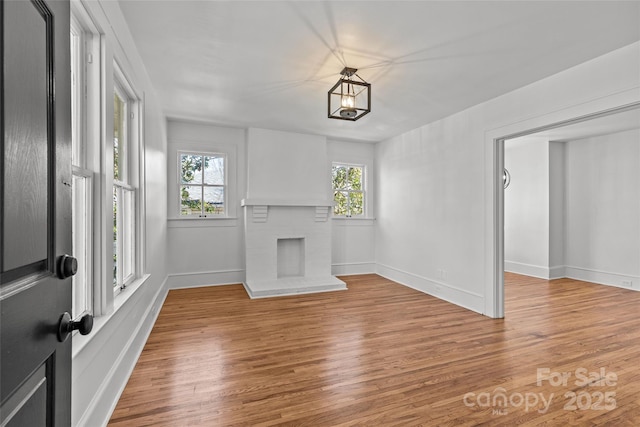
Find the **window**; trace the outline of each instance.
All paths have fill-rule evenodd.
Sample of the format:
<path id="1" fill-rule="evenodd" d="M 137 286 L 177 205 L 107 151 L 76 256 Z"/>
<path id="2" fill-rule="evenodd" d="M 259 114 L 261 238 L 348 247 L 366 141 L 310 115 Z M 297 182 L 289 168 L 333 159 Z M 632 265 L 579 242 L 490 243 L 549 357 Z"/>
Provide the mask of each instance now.
<path id="1" fill-rule="evenodd" d="M 137 193 L 136 164 L 134 160 L 137 156 L 136 119 L 137 115 L 135 111 L 137 104 L 133 92 L 116 65 L 115 68 L 113 100 L 114 104 L 112 149 L 113 153 L 112 219 L 113 227 L 113 285 L 116 292 L 123 289 L 135 279 L 136 273 L 136 227 L 137 207 L 136 201 Z"/>
<path id="2" fill-rule="evenodd" d="M 72 317 L 77 318 L 84 314 L 93 312 L 92 265 L 92 229 L 93 217 L 92 178 L 93 174 L 87 163 L 87 134 L 86 127 L 87 123 L 86 72 L 86 53 L 87 35 L 78 21 L 72 17 L 70 33 L 71 49 L 72 117 L 72 237 L 73 256 L 78 260 L 78 270 L 72 281 Z"/>
<path id="3" fill-rule="evenodd" d="M 72 231 L 73 255 L 78 261 L 78 272 L 73 278 L 72 295 L 72 317 L 77 318 L 88 312 L 95 316 L 106 315 L 116 307 L 116 295 L 124 288 L 143 276 L 144 256 L 144 204 L 140 202 L 144 197 L 144 156 L 143 129 L 140 112 L 144 110 L 144 104 L 120 66 L 114 52 L 114 61 L 104 62 L 104 39 L 82 2 L 72 1 L 70 18 L 72 145 Z"/>
<path id="4" fill-rule="evenodd" d="M 360 165 L 351 165 L 334 163 L 332 169 L 332 187 L 334 191 L 334 215 L 347 217 L 360 216 L 364 215 L 365 198 L 364 177 L 364 166 Z"/>
<path id="5" fill-rule="evenodd" d="M 224 154 L 178 152 L 178 178 L 177 182 L 178 188 L 180 212 L 180 217 L 196 217 L 205 218 L 209 216 L 219 216 L 226 215 L 225 190 L 226 179 L 225 170 L 226 158 Z"/>

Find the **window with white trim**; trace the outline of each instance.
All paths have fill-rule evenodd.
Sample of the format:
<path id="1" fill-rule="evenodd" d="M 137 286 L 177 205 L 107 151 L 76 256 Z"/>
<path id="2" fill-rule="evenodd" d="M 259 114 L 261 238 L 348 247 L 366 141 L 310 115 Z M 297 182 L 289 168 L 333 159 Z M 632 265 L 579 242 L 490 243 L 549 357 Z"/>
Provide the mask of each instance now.
<path id="1" fill-rule="evenodd" d="M 138 183 L 136 159 L 138 158 L 137 113 L 138 102 L 132 89 L 117 65 L 115 64 L 113 100 L 113 139 L 112 143 L 113 161 L 112 175 L 113 179 L 112 191 L 113 251 L 113 281 L 114 291 L 119 292 L 132 282 L 136 276 L 137 228 L 137 187 Z"/>
<path id="2" fill-rule="evenodd" d="M 72 279 L 72 317 L 77 318 L 84 314 L 93 312 L 93 280 L 92 276 L 93 268 L 93 242 L 92 238 L 93 214 L 92 208 L 93 202 L 93 173 L 87 160 L 88 143 L 87 138 L 87 93 L 86 89 L 87 77 L 86 73 L 87 45 L 90 36 L 83 28 L 79 20 L 72 16 L 70 30 L 71 53 L 72 127 L 72 240 L 73 256 L 78 260 L 78 269 L 76 275 Z"/>
<path id="3" fill-rule="evenodd" d="M 361 217 L 365 215 L 365 169 L 363 165 L 357 165 L 338 163 L 333 163 L 332 168 L 332 188 L 334 192 L 334 215 L 346 217 Z"/>
<path id="4" fill-rule="evenodd" d="M 177 181 L 180 213 L 180 217 L 193 217 L 206 218 L 226 215 L 226 154 L 219 153 L 185 152 L 179 151 L 177 156 L 178 164 L 178 174 Z"/>

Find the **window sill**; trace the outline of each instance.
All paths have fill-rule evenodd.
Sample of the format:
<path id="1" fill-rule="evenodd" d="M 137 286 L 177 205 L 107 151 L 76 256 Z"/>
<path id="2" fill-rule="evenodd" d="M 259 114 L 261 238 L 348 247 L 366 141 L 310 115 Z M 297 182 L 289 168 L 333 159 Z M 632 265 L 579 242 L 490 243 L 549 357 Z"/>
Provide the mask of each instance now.
<path id="1" fill-rule="evenodd" d="M 341 226 L 367 226 L 372 225 L 375 221 L 375 217 L 356 217 L 358 218 L 350 217 L 332 217 L 331 219 Z"/>
<path id="2" fill-rule="evenodd" d="M 114 297 L 114 306 L 113 311 L 108 314 L 94 318 L 94 322 L 92 330 L 90 334 L 83 336 L 76 332 L 73 333 L 72 338 L 72 358 L 76 357 L 93 338 L 99 335 L 100 331 L 119 310 L 142 286 L 150 276 L 150 274 L 144 274 L 141 278 L 137 279 Z"/>
<path id="3" fill-rule="evenodd" d="M 168 218 L 168 228 L 189 228 L 212 227 L 236 227 L 238 224 L 238 217 L 214 217 L 198 218 L 192 217 L 194 218 Z"/>
<path id="4" fill-rule="evenodd" d="M 369 220 L 373 220 L 377 219 L 375 217 L 365 216 L 348 217 L 346 216 L 332 216 L 331 218 L 334 220 L 341 220 L 356 221 Z"/>

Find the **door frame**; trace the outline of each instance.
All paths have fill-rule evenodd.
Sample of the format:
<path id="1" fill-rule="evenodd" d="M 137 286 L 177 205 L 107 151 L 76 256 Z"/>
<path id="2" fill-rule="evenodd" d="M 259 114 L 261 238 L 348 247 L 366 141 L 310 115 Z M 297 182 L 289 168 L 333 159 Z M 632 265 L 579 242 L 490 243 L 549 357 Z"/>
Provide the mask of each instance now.
<path id="1" fill-rule="evenodd" d="M 489 187 L 493 196 L 490 217 L 492 222 L 488 240 L 493 248 L 491 252 L 490 269 L 491 279 L 486 290 L 485 309 L 485 315 L 495 318 L 505 318 L 504 283 L 504 189 L 503 184 L 504 162 L 504 144 L 506 140 L 529 135 L 610 115 L 640 108 L 640 92 L 636 89 L 614 95 L 605 99 L 601 99 L 547 115 L 537 117 L 487 132 L 487 141 L 491 146 L 491 159 L 493 166 L 490 170 Z"/>

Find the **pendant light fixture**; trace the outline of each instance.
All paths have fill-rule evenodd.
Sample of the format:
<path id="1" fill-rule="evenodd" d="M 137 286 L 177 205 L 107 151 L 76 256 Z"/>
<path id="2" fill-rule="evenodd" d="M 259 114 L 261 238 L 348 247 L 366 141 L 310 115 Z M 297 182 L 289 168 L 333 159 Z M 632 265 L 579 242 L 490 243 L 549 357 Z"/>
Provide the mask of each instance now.
<path id="1" fill-rule="evenodd" d="M 341 77 L 335 85 L 328 91 L 328 117 L 330 118 L 343 120 L 356 121 L 371 111 L 371 85 L 359 77 L 356 73 L 357 69 L 346 67 L 341 72 Z"/>

